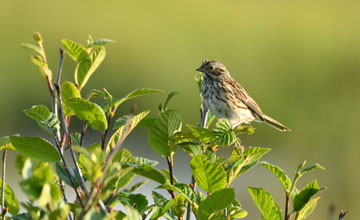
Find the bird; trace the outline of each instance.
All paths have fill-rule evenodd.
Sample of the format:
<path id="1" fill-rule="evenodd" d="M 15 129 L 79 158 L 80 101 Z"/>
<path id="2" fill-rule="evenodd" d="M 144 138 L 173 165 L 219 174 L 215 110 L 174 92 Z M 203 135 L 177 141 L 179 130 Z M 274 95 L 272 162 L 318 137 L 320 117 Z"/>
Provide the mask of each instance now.
<path id="1" fill-rule="evenodd" d="M 253 121 L 263 122 L 282 132 L 291 131 L 289 128 L 272 118 L 263 113 L 260 107 L 238 82 L 233 79 L 225 66 L 217 60 L 205 60 L 200 67 L 195 70 L 202 73 L 203 73 L 203 82 L 201 88 L 201 94 L 203 98 L 203 104 L 205 108 L 210 110 L 210 111 L 217 119 L 224 118 L 228 120 L 232 128 L 234 129 L 242 124 L 248 124 Z"/>

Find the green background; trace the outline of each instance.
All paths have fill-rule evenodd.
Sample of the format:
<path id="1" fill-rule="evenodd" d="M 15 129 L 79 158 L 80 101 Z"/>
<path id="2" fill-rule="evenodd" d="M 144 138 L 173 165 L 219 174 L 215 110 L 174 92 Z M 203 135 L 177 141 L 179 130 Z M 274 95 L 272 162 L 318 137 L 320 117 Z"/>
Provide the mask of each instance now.
<path id="1" fill-rule="evenodd" d="M 318 208 L 309 219 L 328 219 L 330 204 L 334 205 L 337 213 L 340 209 L 350 210 L 347 220 L 360 218 L 359 166 L 360 54 L 360 2 L 349 0 L 287 1 L 283 0 L 173 1 L 40 1 L 3 1 L 0 10 L 1 45 L 0 62 L 0 136 L 19 133 L 23 135 L 37 135 L 39 130 L 31 120 L 26 118 L 22 110 L 36 104 L 50 104 L 46 85 L 31 62 L 27 58 L 31 53 L 20 47 L 20 43 L 32 43 L 32 32 L 39 31 L 43 36 L 50 67 L 55 73 L 58 61 L 58 48 L 63 37 L 85 44 L 89 33 L 96 38 L 109 38 L 117 42 L 107 46 L 107 58 L 89 81 L 82 94 L 86 95 L 90 88 L 107 88 L 115 97 L 119 97 L 136 88 L 147 87 L 180 92 L 170 105 L 182 113 L 184 123 L 196 124 L 199 120 L 199 93 L 194 82 L 195 70 L 204 59 L 217 59 L 226 65 L 234 78 L 241 83 L 262 108 L 264 112 L 290 127 L 293 131 L 289 133 L 282 133 L 263 124 L 253 124 L 258 129 L 254 135 L 242 138 L 244 145 L 270 147 L 274 150 L 264 159 L 283 168 L 291 176 L 297 165 L 306 159 L 310 163 L 317 162 L 326 167 L 327 171 L 318 171 L 299 182 L 301 187 L 316 176 L 320 186 L 328 186 L 327 190 L 322 192 Z M 263 167 L 258 167 L 232 184 L 244 208 L 249 211 L 248 219 L 259 219 L 260 215 L 246 190 L 247 185 L 265 188 L 271 192 L 282 209 L 285 203 L 280 183 Z M 153 153 L 146 143 L 146 129 L 140 129 L 130 139 L 127 147 L 139 156 L 148 156 L 157 160 L 164 160 Z M 132 103 L 138 103 L 138 111 L 152 108 L 154 115 L 159 102 L 165 98 L 165 94 L 156 94 L 138 99 L 122 106 L 122 113 L 128 112 Z M 189 167 L 183 163 L 185 155 L 180 153 L 175 159 L 175 175 L 177 163 L 180 168 L 177 174 L 184 182 L 189 179 Z M 64 79 L 73 80 L 74 63 L 67 57 L 64 64 Z M 9 184 L 18 190 L 16 172 L 9 172 Z M 14 165 L 10 154 L 9 169 Z"/>

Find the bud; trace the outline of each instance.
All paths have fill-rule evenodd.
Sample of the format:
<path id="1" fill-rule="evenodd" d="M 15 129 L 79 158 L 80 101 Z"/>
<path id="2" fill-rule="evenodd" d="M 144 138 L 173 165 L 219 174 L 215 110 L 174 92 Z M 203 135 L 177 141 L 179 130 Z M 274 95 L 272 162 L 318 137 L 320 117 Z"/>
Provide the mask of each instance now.
<path id="1" fill-rule="evenodd" d="M 40 43 L 42 43 L 42 41 L 43 41 L 41 36 L 39 32 L 35 32 L 34 31 L 33 36 L 35 40 L 36 41 Z"/>

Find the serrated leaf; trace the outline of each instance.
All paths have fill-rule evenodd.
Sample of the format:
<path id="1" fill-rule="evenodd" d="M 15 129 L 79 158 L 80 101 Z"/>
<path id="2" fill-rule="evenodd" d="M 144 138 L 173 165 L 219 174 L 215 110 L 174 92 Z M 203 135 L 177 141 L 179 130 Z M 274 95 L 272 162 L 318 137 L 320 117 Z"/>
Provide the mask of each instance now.
<path id="1" fill-rule="evenodd" d="M 123 123 L 111 137 L 108 143 L 107 148 L 107 152 L 108 152 L 118 144 L 121 139 L 124 140 L 132 131 L 142 119 L 148 115 L 150 111 L 144 111 L 134 116 L 127 116 L 127 120 L 129 120 L 129 125 L 128 129 L 125 129 L 126 124 Z"/>
<path id="2" fill-rule="evenodd" d="M 23 155 L 42 162 L 55 162 L 60 161 L 60 156 L 58 152 L 52 144 L 51 144 L 47 141 L 41 138 L 35 137 L 22 137 L 22 138 L 14 136 L 10 136 L 10 140 L 15 149 Z"/>
<path id="3" fill-rule="evenodd" d="M 317 203 L 320 198 L 321 197 L 318 197 L 311 199 L 297 214 L 296 220 L 301 220 L 305 219 L 315 210 Z"/>
<path id="4" fill-rule="evenodd" d="M 62 44 L 66 52 L 74 61 L 79 63 L 80 62 L 88 57 L 88 54 L 85 48 L 80 44 L 74 41 L 67 39 L 63 39 L 62 42 Z"/>
<path id="5" fill-rule="evenodd" d="M 234 189 L 230 188 L 226 188 L 216 192 L 210 195 L 204 200 L 199 204 L 199 207 L 197 212 L 197 216 L 199 220 L 207 220 L 211 218 L 215 213 L 219 212 L 227 207 L 232 203 L 235 198 L 235 194 Z"/>
<path id="6" fill-rule="evenodd" d="M 24 44 L 21 44 L 21 46 L 34 52 L 39 54 L 40 55 L 42 54 L 41 49 L 39 46 L 31 44 L 26 43 L 22 43 Z"/>
<path id="7" fill-rule="evenodd" d="M 176 132 L 180 131 L 182 126 L 181 115 L 176 111 L 172 110 L 168 110 L 162 113 L 161 113 L 159 118 L 155 121 L 154 125 L 150 129 L 148 136 L 148 140 L 150 145 L 153 149 L 156 152 L 160 155 L 165 157 L 169 156 L 176 151 L 177 147 L 176 145 L 169 142 L 171 138 Z"/>
<path id="8" fill-rule="evenodd" d="M 18 213 L 20 209 L 20 206 L 17 198 L 14 192 L 9 185 L 5 182 L 4 187 L 4 193 L 5 207 L 7 207 L 9 212 L 13 215 L 19 214 Z M 0 186 L 2 186 L 2 179 L 0 179 Z"/>
<path id="9" fill-rule="evenodd" d="M 267 162 L 264 161 L 260 163 L 260 164 L 265 167 L 269 170 L 279 179 L 282 184 L 285 191 L 286 191 L 290 190 L 291 186 L 291 181 L 290 179 L 284 172 L 280 167 L 273 165 Z"/>
<path id="10" fill-rule="evenodd" d="M 236 135 L 232 129 L 230 123 L 225 119 L 219 119 L 214 129 L 213 130 L 211 139 L 213 143 L 214 144 L 222 146 L 229 146 L 235 143 L 237 139 L 236 136 Z"/>
<path id="11" fill-rule="evenodd" d="M 35 120 L 41 129 L 48 135 L 52 137 L 53 136 L 58 132 L 60 122 L 56 115 L 49 110 L 46 106 L 42 105 L 37 105 L 33 106 L 29 109 L 24 110 L 25 114 L 29 117 Z"/>
<path id="12" fill-rule="evenodd" d="M 61 91 L 62 101 L 63 105 L 64 113 L 66 116 L 74 115 L 75 114 L 71 109 L 68 103 L 68 100 L 72 98 L 82 98 L 78 89 L 73 83 L 69 81 L 65 81 L 61 86 Z"/>
<path id="13" fill-rule="evenodd" d="M 313 181 L 307 185 L 297 193 L 294 197 L 293 201 L 293 205 L 294 211 L 300 211 L 306 204 L 310 199 L 313 196 L 318 192 L 320 191 L 320 189 L 318 185 L 316 180 Z"/>
<path id="14" fill-rule="evenodd" d="M 243 218 L 247 216 L 247 212 L 246 211 L 242 209 L 240 202 L 239 202 L 235 199 L 231 204 L 231 205 L 227 207 L 228 216 L 232 217 L 231 218 L 231 219 L 238 218 Z"/>
<path id="15" fill-rule="evenodd" d="M 106 129 L 108 125 L 107 122 L 106 116 L 104 112 L 101 108 L 101 107 L 94 103 L 81 98 L 70 98 L 68 101 L 68 105 L 78 118 L 89 123 L 92 129 L 100 131 Z"/>
<path id="16" fill-rule="evenodd" d="M 253 200 L 260 211 L 263 220 L 280 220 L 282 219 L 282 215 L 280 209 L 276 203 L 275 202 L 272 196 L 265 190 L 261 188 L 256 188 L 248 187 L 248 190 Z"/>
<path id="17" fill-rule="evenodd" d="M 0 140 L 0 150 L 8 149 L 11 150 L 16 150 L 14 146 L 11 144 L 10 137 L 8 136 L 3 136 L 5 137 L 1 137 Z"/>
<path id="18" fill-rule="evenodd" d="M 159 188 L 164 188 L 168 190 L 171 190 L 178 193 L 183 196 L 186 200 L 192 204 L 196 203 L 195 202 L 195 194 L 191 188 L 188 185 L 180 183 L 178 183 L 173 185 L 167 184 L 165 184 L 158 187 Z"/>
<path id="19" fill-rule="evenodd" d="M 156 120 L 156 118 L 154 117 L 150 117 L 148 116 L 146 117 L 142 120 L 140 121 L 139 126 L 148 127 L 152 127 Z"/>
<path id="20" fill-rule="evenodd" d="M 177 145 L 183 150 L 183 151 L 187 153 L 192 157 L 193 157 L 202 153 L 202 149 L 199 145 L 198 143 L 194 142 L 184 142 Z"/>
<path id="21" fill-rule="evenodd" d="M 140 88 L 142 89 L 137 89 L 131 92 L 125 96 L 119 99 L 113 100 L 113 106 L 116 108 L 121 104 L 126 101 L 136 97 L 148 94 L 155 93 L 164 92 L 161 90 L 159 90 L 147 88 Z"/>
<path id="22" fill-rule="evenodd" d="M 95 71 L 100 65 L 104 59 L 106 54 L 106 52 L 105 47 L 101 47 L 92 52 L 90 59 L 85 59 L 80 62 L 77 66 L 75 72 L 75 82 L 79 88 L 81 90 Z"/>
<path id="23" fill-rule="evenodd" d="M 190 164 L 194 178 L 200 187 L 207 192 L 212 193 L 219 190 L 223 189 L 226 185 L 226 176 L 224 168 L 219 164 L 214 164 L 210 163 L 204 155 L 200 154 L 192 158 L 190 162 Z"/>
<path id="24" fill-rule="evenodd" d="M 186 125 L 187 128 L 192 135 L 195 140 L 197 140 L 202 143 L 209 143 L 212 137 L 212 132 L 209 130 L 205 128 L 193 126 L 191 125 Z"/>
<path id="25" fill-rule="evenodd" d="M 324 170 L 326 169 L 319 164 L 315 163 L 315 164 L 310 165 L 302 169 L 300 173 L 302 175 L 308 172 L 310 172 L 316 169 L 319 169 Z"/>
<path id="26" fill-rule="evenodd" d="M 93 42 L 88 46 L 92 47 L 97 46 L 101 46 L 111 42 L 116 42 L 114 41 L 109 39 L 103 38 L 101 39 L 99 39 Z"/>

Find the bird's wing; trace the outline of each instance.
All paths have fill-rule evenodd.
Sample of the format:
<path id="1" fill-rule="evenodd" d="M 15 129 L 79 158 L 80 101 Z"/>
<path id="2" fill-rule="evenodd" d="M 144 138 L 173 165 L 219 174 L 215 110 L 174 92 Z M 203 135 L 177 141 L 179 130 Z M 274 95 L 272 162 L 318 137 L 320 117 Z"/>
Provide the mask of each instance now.
<path id="1" fill-rule="evenodd" d="M 244 88 L 238 83 L 237 83 L 234 79 L 232 84 L 234 88 L 235 89 L 233 89 L 235 97 L 239 98 L 241 102 L 242 102 L 252 111 L 257 115 L 259 116 L 259 118 L 263 120 L 262 116 L 263 114 L 260 107 L 259 106 L 252 97 L 248 95 Z"/>

